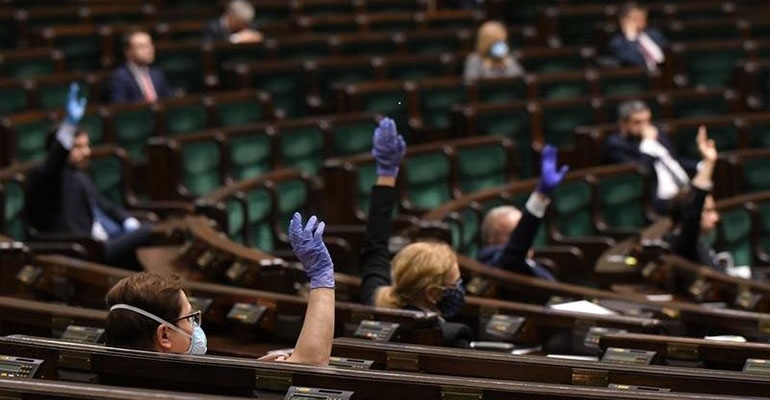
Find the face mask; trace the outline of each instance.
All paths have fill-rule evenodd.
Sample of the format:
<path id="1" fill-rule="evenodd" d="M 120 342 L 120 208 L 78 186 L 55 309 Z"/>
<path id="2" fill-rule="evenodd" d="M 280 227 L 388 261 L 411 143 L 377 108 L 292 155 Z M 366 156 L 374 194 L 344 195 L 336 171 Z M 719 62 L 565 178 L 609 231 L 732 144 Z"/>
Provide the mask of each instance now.
<path id="1" fill-rule="evenodd" d="M 159 323 L 165 325 L 174 330 L 178 333 L 190 339 L 190 345 L 187 351 L 187 354 L 196 355 L 204 355 L 207 351 L 207 338 L 204 331 L 197 323 L 193 322 L 193 334 L 191 335 L 175 325 L 153 314 L 139 308 L 126 304 L 116 304 L 110 308 L 110 311 L 117 309 L 124 309 L 135 312 L 154 320 Z"/>
<path id="2" fill-rule="evenodd" d="M 490 48 L 489 52 L 492 57 L 499 59 L 501 59 L 508 55 L 509 51 L 508 44 L 504 41 L 498 41 L 493 44 Z"/>
<path id="3" fill-rule="evenodd" d="M 458 314 L 464 305 L 465 290 L 461 280 L 459 280 L 455 287 L 445 289 L 441 298 L 436 304 L 443 317 L 450 318 Z"/>

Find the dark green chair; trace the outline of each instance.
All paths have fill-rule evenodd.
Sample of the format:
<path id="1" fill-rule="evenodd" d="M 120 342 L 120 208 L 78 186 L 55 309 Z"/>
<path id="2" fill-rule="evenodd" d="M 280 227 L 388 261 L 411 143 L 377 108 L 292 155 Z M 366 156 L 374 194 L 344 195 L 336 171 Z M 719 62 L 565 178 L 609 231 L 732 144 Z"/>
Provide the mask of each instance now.
<path id="1" fill-rule="evenodd" d="M 25 193 L 21 183 L 15 180 L 10 179 L 0 182 L 0 205 L 3 219 L 0 222 L 0 233 L 8 236 L 16 240 L 22 241 L 27 238 L 26 224 L 23 218 L 23 214 L 25 203 Z"/>
<path id="2" fill-rule="evenodd" d="M 281 59 L 294 59 L 303 60 L 323 58 L 332 56 L 332 47 L 328 38 L 324 36 L 320 35 L 318 36 L 306 36 L 288 37 L 277 39 L 271 39 L 267 40 L 266 45 L 268 51 L 274 58 Z"/>
<path id="3" fill-rule="evenodd" d="M 455 131 L 460 132 L 464 130 L 470 135 L 496 135 L 505 136 L 513 139 L 517 146 L 519 177 L 524 178 L 531 176 L 532 172 L 532 158 L 530 145 L 531 141 L 530 134 L 532 127 L 532 121 L 526 103 L 500 103 L 498 104 L 479 104 L 471 107 L 467 110 L 470 115 L 469 120 L 465 125 L 457 127 Z"/>
<path id="4" fill-rule="evenodd" d="M 52 75 L 52 74 L 64 72 L 64 55 L 62 51 L 43 48 L 31 48 L 29 49 L 23 49 L 4 51 L 3 57 L 0 61 L 0 75 L 10 78 L 21 79 L 28 79 Z"/>
<path id="5" fill-rule="evenodd" d="M 199 43 L 160 43 L 155 45 L 156 51 L 156 56 L 155 65 L 163 70 L 171 86 L 177 89 L 181 89 L 188 93 L 197 93 L 203 91 L 205 74 L 201 47 Z"/>
<path id="6" fill-rule="evenodd" d="M 267 50 L 265 46 L 264 42 L 258 43 L 239 43 L 217 42 L 212 44 L 213 48 L 212 50 L 214 58 L 218 67 L 218 72 L 221 78 L 226 73 L 221 67 L 226 64 L 234 65 L 261 61 L 268 58 Z"/>
<path id="7" fill-rule="evenodd" d="M 385 81 L 381 82 L 369 82 L 345 86 L 345 93 L 348 109 L 355 111 L 365 111 L 387 116 L 394 119 L 402 131 L 400 133 L 404 134 L 407 126 L 406 122 L 408 115 L 407 111 L 408 97 L 407 90 L 404 84 L 399 81 Z"/>
<path id="8" fill-rule="evenodd" d="M 520 51 L 519 61 L 528 73 L 563 72 L 570 71 L 581 70 L 588 66 L 586 59 L 581 53 L 581 49 L 574 47 L 564 47 L 566 48 L 546 49 L 524 49 Z"/>
<path id="9" fill-rule="evenodd" d="M 752 119 L 749 116 L 749 123 L 747 129 L 751 147 L 764 148 L 770 148 L 770 120 L 762 119 Z"/>
<path id="10" fill-rule="evenodd" d="M 423 128 L 432 131 L 448 131 L 451 125 L 451 116 L 450 111 L 454 105 L 466 104 L 470 102 L 469 95 L 469 88 L 461 81 L 454 78 L 443 79 L 423 80 L 418 86 L 417 96 L 419 97 L 419 113 Z"/>
<path id="11" fill-rule="evenodd" d="M 744 185 L 743 189 L 748 192 L 757 192 L 770 190 L 770 158 L 764 157 L 754 157 L 750 158 L 745 158 L 740 161 L 743 175 L 742 178 Z"/>
<path id="12" fill-rule="evenodd" d="M 744 265 L 753 266 L 753 261 L 752 240 L 751 236 L 752 224 L 752 218 L 750 212 L 742 207 L 736 207 L 726 210 L 720 210 L 720 222 L 718 226 L 717 241 L 717 249 L 720 251 L 729 251 L 732 255 L 736 265 Z"/>
<path id="13" fill-rule="evenodd" d="M 204 195 L 218 188 L 224 184 L 221 168 L 221 155 L 219 145 L 214 139 L 191 142 L 179 142 L 181 154 L 182 164 L 183 184 L 190 194 L 197 197 Z"/>
<path id="14" fill-rule="evenodd" d="M 274 175 L 270 178 L 273 184 L 272 189 L 275 200 L 272 213 L 273 221 L 273 230 L 277 235 L 274 239 L 277 247 L 287 248 L 287 244 L 282 237 L 288 229 L 288 224 L 294 212 L 299 211 L 305 214 L 309 209 L 311 205 L 311 191 L 312 187 L 310 178 L 306 173 L 298 171 L 294 171 L 279 177 Z"/>
<path id="15" fill-rule="evenodd" d="M 334 157 L 342 157 L 369 152 L 372 147 L 372 142 L 373 132 L 377 125 L 373 114 L 360 114 L 358 115 L 339 115 L 326 121 L 327 133 L 330 137 L 331 147 L 327 156 Z"/>
<path id="16" fill-rule="evenodd" d="M 456 53 L 468 50 L 468 46 L 470 43 L 470 32 L 466 31 L 459 31 L 448 29 L 439 29 L 437 30 L 419 31 L 403 32 L 403 38 L 404 44 L 409 54 L 433 54 Z"/>
<path id="17" fill-rule="evenodd" d="M 543 137 L 546 143 L 551 144 L 560 148 L 574 144 L 575 138 L 575 129 L 580 126 L 595 125 L 601 122 L 598 118 L 596 109 L 598 105 L 593 104 L 589 101 L 582 99 L 580 100 L 571 100 L 563 101 L 557 100 L 540 102 L 540 108 L 541 122 L 543 130 Z"/>
<path id="18" fill-rule="evenodd" d="M 16 145 L 10 150 L 11 161 L 17 161 L 24 162 L 42 160 L 45 155 L 45 143 L 47 135 L 55 129 L 55 125 L 51 120 L 46 112 L 38 111 L 32 111 L 3 118 L 1 123 L 3 130 L 4 142 L 9 139 Z"/>
<path id="19" fill-rule="evenodd" d="M 549 222 L 555 229 L 560 234 L 568 238 L 573 238 L 590 236 L 594 235 L 591 205 L 592 198 L 590 185 L 586 182 L 581 180 L 570 181 L 564 182 L 557 187 L 552 194 L 552 203 L 550 207 L 552 211 L 552 218 Z"/>
<path id="20" fill-rule="evenodd" d="M 402 168 L 401 209 L 408 213 L 421 213 L 447 202 L 453 198 L 453 174 L 450 154 L 442 147 L 434 146 L 430 148 L 408 152 L 402 164 Z"/>
<path id="21" fill-rule="evenodd" d="M 98 191 L 115 204 L 125 206 L 124 168 L 127 167 L 127 159 L 121 158 L 122 150 L 118 151 L 110 147 L 101 149 L 95 148 L 89 163 L 89 168 L 88 173 Z"/>
<path id="22" fill-rule="evenodd" d="M 479 250 L 480 237 L 479 239 L 482 220 L 482 216 L 480 211 L 477 206 L 471 205 L 460 209 L 444 219 L 449 224 L 451 236 L 451 244 L 454 249 L 460 253 L 469 257 L 475 258 Z"/>
<path id="23" fill-rule="evenodd" d="M 271 193 L 262 185 L 249 188 L 238 194 L 225 199 L 225 203 L 228 216 L 228 237 L 236 242 L 268 252 L 274 250 L 274 242 L 271 224 L 271 212 L 273 205 Z"/>
<path id="24" fill-rule="evenodd" d="M 606 224 L 608 229 L 643 229 L 647 224 L 646 217 L 646 204 L 645 200 L 649 193 L 644 176 L 635 170 L 627 171 L 614 174 L 610 173 L 597 178 L 598 182 L 599 218 Z"/>
<path id="25" fill-rule="evenodd" d="M 152 105 L 136 104 L 128 104 L 124 105 L 113 105 L 108 108 L 111 120 L 111 129 L 115 137 L 116 143 L 127 151 L 132 159 L 141 162 L 146 159 L 146 146 L 148 139 L 156 134 L 159 125 L 157 107 Z"/>
<path id="26" fill-rule="evenodd" d="M 227 137 L 230 165 L 229 175 L 236 180 L 243 180 L 261 175 L 272 169 L 274 165 L 272 146 L 273 135 L 272 131 L 267 131 L 263 129 L 254 129 L 234 135 L 228 135 Z"/>
<path id="27" fill-rule="evenodd" d="M 683 60 L 686 66 L 685 70 L 689 79 L 689 84 L 693 86 L 703 86 L 709 88 L 714 88 L 727 87 L 731 82 L 735 66 L 737 62 L 746 57 L 746 53 L 742 47 L 741 42 L 722 42 L 724 43 L 717 42 L 713 43 L 708 43 L 701 46 L 690 46 L 687 51 L 679 55 Z"/>
<path id="28" fill-rule="evenodd" d="M 732 112 L 736 111 L 736 94 L 730 91 L 714 90 L 700 92 L 674 92 L 666 95 L 666 99 L 670 102 L 671 113 L 671 117 L 679 119 L 683 118 L 710 117 L 728 114 Z"/>
<path id="29" fill-rule="evenodd" d="M 357 182 L 358 194 L 357 198 L 359 209 L 368 215 L 369 211 L 369 200 L 370 202 L 372 188 L 376 182 L 377 178 L 376 169 L 376 165 L 373 160 L 369 163 L 357 164 Z"/>
<path id="30" fill-rule="evenodd" d="M 324 159 L 323 149 L 324 139 L 322 128 L 317 122 L 309 122 L 311 123 L 288 124 L 284 124 L 276 129 L 280 154 L 280 166 L 302 170 L 314 175 L 318 172 Z"/>
<path id="31" fill-rule="evenodd" d="M 0 97 L 3 99 L 0 103 L 0 115 L 7 115 L 20 112 L 25 110 L 31 108 L 31 100 L 28 94 L 28 91 L 22 81 L 11 79 L 3 79 L 0 83 Z"/>
<path id="32" fill-rule="evenodd" d="M 457 164 L 457 176 L 459 189 L 464 193 L 470 193 L 489 188 L 500 186 L 509 182 L 514 175 L 514 150 L 512 142 L 504 137 L 497 140 L 486 140 L 464 145 L 456 144 L 455 148 Z"/>
<path id="33" fill-rule="evenodd" d="M 527 83 L 525 79 L 521 77 L 515 78 L 486 79 L 475 82 L 478 103 L 503 103 L 519 101 L 525 101 L 528 97 L 528 92 Z"/>
<path id="34" fill-rule="evenodd" d="M 695 121 L 690 121 L 672 125 L 672 131 L 674 135 L 677 149 L 680 156 L 687 157 L 695 160 L 700 159 L 700 157 L 695 140 L 697 134 L 698 124 L 703 123 L 707 124 L 709 138 L 714 140 L 717 148 L 721 151 L 727 151 L 737 149 L 738 144 L 739 130 L 737 126 L 730 121 L 716 121 L 712 123 L 703 122 L 696 119 Z"/>
<path id="35" fill-rule="evenodd" d="M 202 98 L 194 97 L 189 98 L 172 99 L 162 102 L 160 109 L 162 115 L 164 136 L 173 136 L 187 134 L 202 130 L 209 126 L 209 120 L 207 111 Z"/>
<path id="36" fill-rule="evenodd" d="M 263 121 L 273 120 L 275 117 L 272 100 L 269 94 L 262 92 L 246 91 L 230 92 L 209 96 L 205 101 L 211 104 L 216 125 L 225 127 L 234 126 L 245 125 Z"/>
<path id="37" fill-rule="evenodd" d="M 586 78 L 583 73 L 571 73 L 557 73 L 541 74 L 535 77 L 535 84 L 537 92 L 539 98 L 546 99 L 569 99 L 588 95 L 592 92 L 590 83 Z"/>
<path id="38" fill-rule="evenodd" d="M 399 80 L 403 81 L 407 80 L 418 81 L 429 78 L 453 76 L 453 72 L 448 65 L 449 60 L 440 55 L 435 55 L 430 54 L 426 55 L 392 56 L 384 58 L 387 79 Z"/>
<path id="39" fill-rule="evenodd" d="M 347 57 L 343 58 L 332 58 L 310 62 L 305 64 L 306 74 L 313 79 L 313 90 L 317 93 L 321 100 L 328 102 L 332 104 L 338 89 L 345 86 L 362 82 L 372 81 L 376 79 L 375 68 L 370 57 Z"/>
<path id="40" fill-rule="evenodd" d="M 45 45 L 63 51 L 66 58 L 67 62 L 67 69 L 71 71 L 89 71 L 102 68 L 102 47 L 104 39 L 99 32 L 99 28 L 94 25 L 80 25 L 69 26 L 65 25 L 48 27 L 41 30 L 40 34 L 41 42 Z"/>
<path id="41" fill-rule="evenodd" d="M 763 254 L 764 258 L 770 256 L 770 202 L 764 201 L 758 207 L 758 220 L 759 240 L 758 247 L 759 253 Z"/>
<path id="42" fill-rule="evenodd" d="M 98 108 L 89 108 L 79 124 L 80 129 L 88 132 L 89 140 L 92 145 L 96 145 L 105 143 L 108 141 L 106 132 L 108 123 Z"/>
<path id="43" fill-rule="evenodd" d="M 603 96 L 624 95 L 634 95 L 657 90 L 659 89 L 659 74 L 652 74 L 641 68 L 630 68 L 626 69 L 612 70 L 598 72 L 597 79 L 598 87 L 600 92 Z"/>
<path id="44" fill-rule="evenodd" d="M 350 56 L 385 56 L 395 54 L 398 50 L 398 46 L 396 42 L 391 39 L 391 35 L 387 33 L 377 32 L 361 32 L 355 33 L 337 35 L 337 48 L 341 55 Z"/>
<path id="45" fill-rule="evenodd" d="M 304 95 L 307 84 L 307 77 L 301 61 L 297 60 L 280 60 L 276 61 L 267 61 L 250 64 L 241 73 L 240 88 L 253 88 L 270 93 L 276 107 L 282 110 L 289 117 L 296 117 L 306 114 L 305 99 Z"/>

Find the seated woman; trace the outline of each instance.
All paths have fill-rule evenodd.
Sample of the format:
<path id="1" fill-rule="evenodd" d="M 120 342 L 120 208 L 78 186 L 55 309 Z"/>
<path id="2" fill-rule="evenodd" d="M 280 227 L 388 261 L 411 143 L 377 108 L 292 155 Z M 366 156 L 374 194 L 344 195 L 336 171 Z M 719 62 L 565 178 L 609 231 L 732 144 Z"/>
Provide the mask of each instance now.
<path id="1" fill-rule="evenodd" d="M 693 262 L 709 266 L 719 270 L 724 270 L 717 260 L 716 253 L 702 236 L 714 230 L 719 220 L 719 215 L 714 206 L 714 200 L 710 193 L 713 186 L 712 177 L 718 154 L 714 141 L 707 138 L 706 128 L 701 126 L 696 137 L 696 141 L 702 160 L 699 164 L 698 171 L 688 187 L 684 187 L 671 203 L 670 214 L 674 224 L 674 229 L 666 238 L 672 249 L 676 254 Z"/>
<path id="2" fill-rule="evenodd" d="M 367 224 L 367 238 L 362 257 L 364 271 L 361 292 L 361 303 L 381 307 L 438 312 L 442 317 L 441 326 L 445 346 L 468 348 L 471 340 L 471 330 L 463 324 L 446 322 L 442 318 L 451 318 L 463 308 L 465 294 L 455 253 L 448 245 L 441 243 L 419 242 L 408 245 L 396 254 L 391 263 L 388 247 L 392 211 L 397 197 L 395 186 L 399 165 L 405 153 L 406 148 L 403 138 L 397 133 L 395 123 L 390 118 L 384 118 L 374 133 L 373 153 L 376 161 L 378 179 L 371 193 L 369 218 Z"/>
<path id="3" fill-rule="evenodd" d="M 180 276 L 142 272 L 122 279 L 108 293 L 106 299 L 110 311 L 105 324 L 106 344 L 112 346 L 170 353 L 204 355 L 207 350 L 207 338 L 201 326 L 201 312 L 193 309 L 184 290 L 184 282 Z M 283 361 L 315 365 L 328 365 L 334 331 L 335 285 L 333 264 L 322 238 L 325 224 L 312 215 L 303 229 L 300 213 L 295 213 L 289 227 L 289 241 L 295 254 L 309 276 L 311 288 L 304 322 L 292 355 L 279 354 L 269 355 L 259 359 L 265 361 Z"/>
<path id="4" fill-rule="evenodd" d="M 525 72 L 523 68 L 510 53 L 509 47 L 507 42 L 508 38 L 508 34 L 504 25 L 495 21 L 488 21 L 481 26 L 478 31 L 475 51 L 467 56 L 463 76 L 466 81 L 474 81 L 479 79 L 492 78 L 515 77 L 523 75 Z"/>

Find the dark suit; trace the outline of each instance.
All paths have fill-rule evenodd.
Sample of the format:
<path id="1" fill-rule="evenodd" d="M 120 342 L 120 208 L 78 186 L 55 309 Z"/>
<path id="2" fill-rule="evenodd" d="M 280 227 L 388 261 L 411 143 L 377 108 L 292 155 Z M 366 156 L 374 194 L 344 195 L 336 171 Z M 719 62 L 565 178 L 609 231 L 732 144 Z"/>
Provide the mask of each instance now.
<path id="1" fill-rule="evenodd" d="M 617 32 L 611 39 L 609 43 L 609 49 L 611 53 L 618 61 L 621 65 L 647 67 L 644 57 L 639 47 L 638 40 L 629 41 L 622 32 Z M 649 28 L 644 31 L 651 40 L 660 47 L 661 51 L 664 51 L 668 44 L 667 41 L 661 32 L 654 28 Z"/>
<path id="2" fill-rule="evenodd" d="M 113 103 L 132 103 L 145 101 L 145 97 L 133 74 L 127 64 L 123 64 L 112 73 L 110 80 L 109 101 Z M 166 78 L 162 70 L 156 67 L 149 67 L 149 72 L 158 100 L 168 98 L 173 95 L 173 91 Z"/>
<path id="3" fill-rule="evenodd" d="M 693 186 L 689 195 L 687 206 L 683 207 L 679 223 L 679 229 L 674 233 L 667 235 L 666 240 L 676 254 L 693 262 L 709 266 L 718 270 L 723 270 L 715 258 L 716 253 L 704 239 L 701 233 L 701 217 L 704 205 L 708 192 Z"/>
<path id="4" fill-rule="evenodd" d="M 651 195 L 654 200 L 653 206 L 658 213 L 665 213 L 667 206 L 667 201 L 657 198 L 657 177 L 655 173 L 654 165 L 656 158 L 641 152 L 639 148 L 641 142 L 640 139 L 630 136 L 623 136 L 619 131 L 606 137 L 602 147 L 602 164 L 613 164 L 636 163 L 641 165 L 646 168 L 650 175 L 651 181 Z M 695 174 L 697 167 L 697 161 L 682 157 L 678 157 L 673 144 L 670 139 L 663 131 L 659 130 L 657 141 L 668 150 L 669 154 L 677 161 L 687 174 L 691 177 Z"/>
<path id="5" fill-rule="evenodd" d="M 57 141 L 53 141 L 43 165 L 31 173 L 29 180 L 27 211 L 33 226 L 40 232 L 63 233 L 91 237 L 94 220 L 94 208 L 97 207 L 117 224 L 121 225 L 131 215 L 121 207 L 106 199 L 93 184 L 89 176 L 83 172 L 68 165 L 66 161 L 70 152 Z M 117 236 L 105 241 L 105 260 L 108 264 L 136 268 L 137 264 L 134 254 L 134 248 L 149 243 L 150 231 L 148 226 L 143 226 L 132 232 L 123 231 Z"/>
<path id="6" fill-rule="evenodd" d="M 504 245 L 494 245 L 483 248 L 480 252 L 478 256 L 479 261 L 492 266 L 513 272 L 542 278 L 551 281 L 556 281 L 552 274 L 544 267 L 538 264 L 533 260 L 527 258 L 527 255 L 534 241 L 541 219 L 532 214 L 525 208 L 518 224 L 510 236 L 508 242 Z"/>
<path id="7" fill-rule="evenodd" d="M 227 29 L 223 23 L 221 17 L 217 17 L 208 21 L 208 23 L 203 27 L 202 36 L 203 41 L 229 41 L 230 35 L 234 33 Z M 256 23 L 252 22 L 247 29 L 257 31 L 258 27 Z"/>
<path id="8" fill-rule="evenodd" d="M 383 186 L 374 186 L 372 192 L 370 200 L 370 212 L 367 224 L 367 237 L 362 257 L 363 272 L 360 295 L 362 304 L 374 305 L 375 293 L 381 286 L 387 286 L 391 284 L 390 275 L 391 275 L 390 256 L 388 249 L 388 243 L 390 236 L 390 225 L 392 212 L 397 196 L 396 188 Z M 471 339 L 471 330 L 463 324 L 442 321 L 441 326 L 444 345 L 450 347 L 469 348 Z M 408 304 L 404 309 L 419 310 Z"/>

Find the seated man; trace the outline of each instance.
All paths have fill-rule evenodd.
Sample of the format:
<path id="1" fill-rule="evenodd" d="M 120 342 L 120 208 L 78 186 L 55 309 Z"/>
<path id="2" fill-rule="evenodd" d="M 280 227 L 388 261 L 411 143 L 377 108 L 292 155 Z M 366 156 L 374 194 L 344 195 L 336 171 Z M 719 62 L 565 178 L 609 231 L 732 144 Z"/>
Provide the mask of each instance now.
<path id="1" fill-rule="evenodd" d="M 105 324 L 106 345 L 169 353 L 203 355 L 207 350 L 207 338 L 201 326 L 201 310 L 193 310 L 184 289 L 184 281 L 177 275 L 165 275 L 143 272 L 122 279 L 108 293 L 106 299 L 110 311 Z M 289 241 L 295 254 L 309 276 L 311 288 L 301 332 L 291 355 L 273 354 L 259 358 L 264 361 L 283 361 L 315 365 L 328 365 L 334 332 L 335 286 L 333 262 L 323 242 L 324 222 L 318 222 L 315 216 L 311 217 L 303 229 L 300 214 L 295 213 L 289 228 Z"/>
<path id="2" fill-rule="evenodd" d="M 49 136 L 46 159 L 41 166 L 32 173 L 29 180 L 27 212 L 32 226 L 40 232 L 63 233 L 86 236 L 104 242 L 104 260 L 107 264 L 136 269 L 139 268 L 134 252 L 137 247 L 148 244 L 150 237 L 150 227 L 142 224 L 122 208 L 105 198 L 97 189 L 86 172 L 91 152 L 88 133 L 76 128 L 85 111 L 86 99 L 78 99 L 78 86 L 73 83 L 70 88 L 67 99 L 66 117 L 54 135 Z"/>
<path id="3" fill-rule="evenodd" d="M 672 141 L 651 122 L 651 111 L 645 103 L 636 100 L 622 103 L 619 107 L 619 131 L 608 136 L 605 140 L 602 151 L 602 162 L 606 164 L 639 163 L 647 168 L 651 175 L 652 181 L 653 199 L 653 209 L 660 214 L 665 214 L 668 208 L 668 204 L 679 192 L 680 188 L 688 184 L 690 178 L 695 172 L 698 165 L 697 161 L 684 158 L 677 157 Z"/>
<path id="4" fill-rule="evenodd" d="M 619 19 L 620 31 L 611 38 L 609 44 L 609 50 L 621 65 L 645 67 L 650 70 L 656 70 L 665 60 L 664 50 L 667 45 L 665 37 L 656 29 L 647 27 L 647 11 L 635 2 L 628 2 L 622 6 L 618 14 Z"/>
<path id="5" fill-rule="evenodd" d="M 116 103 L 154 102 L 173 96 L 173 91 L 161 69 L 151 66 L 155 58 L 155 51 L 151 36 L 147 32 L 139 31 L 130 31 L 123 35 L 122 39 L 126 62 L 115 70 L 110 77 L 109 101 Z"/>
<path id="6" fill-rule="evenodd" d="M 550 202 L 549 194 L 563 179 L 568 170 L 568 166 L 563 166 L 557 172 L 557 152 L 555 148 L 549 145 L 542 150 L 541 167 L 541 178 L 536 190 L 529 198 L 525 206 L 524 214 L 513 206 L 502 206 L 494 208 L 488 212 L 482 223 L 482 239 L 484 246 L 478 256 L 479 261 L 492 266 L 527 275 L 536 276 L 551 281 L 556 280 L 546 268 L 538 264 L 530 258 L 530 250 L 540 223 Z"/>
<path id="7" fill-rule="evenodd" d="M 243 0 L 232 0 L 229 3 L 223 15 L 208 22 L 203 30 L 202 35 L 204 41 L 228 41 L 232 43 L 250 43 L 259 42 L 263 39 L 263 35 L 258 31 L 254 22 L 255 10 L 250 2 Z"/>

